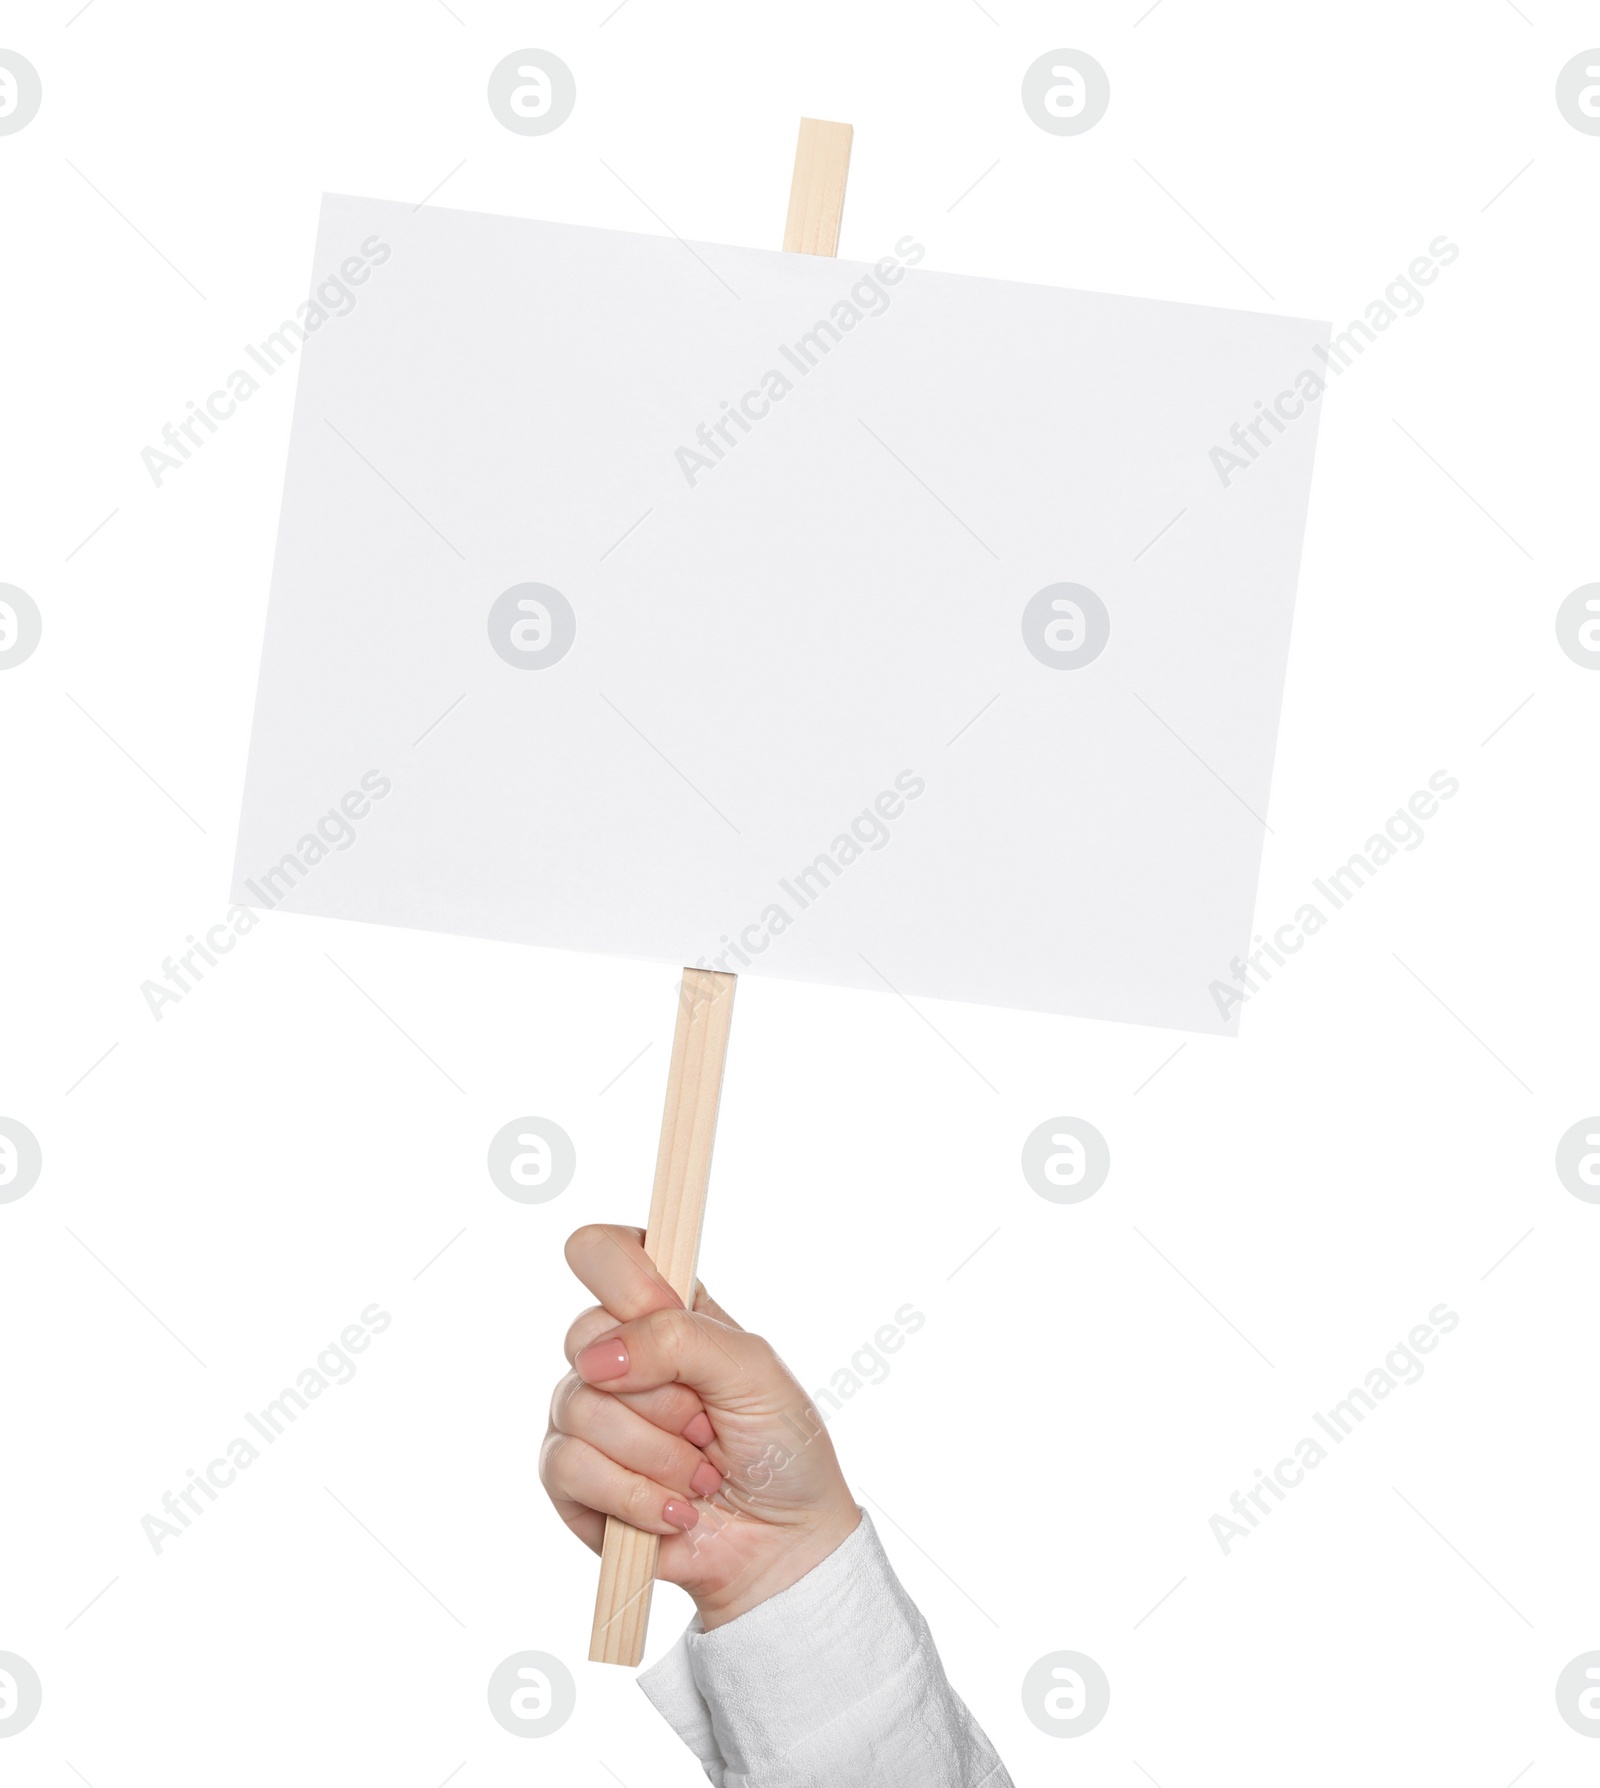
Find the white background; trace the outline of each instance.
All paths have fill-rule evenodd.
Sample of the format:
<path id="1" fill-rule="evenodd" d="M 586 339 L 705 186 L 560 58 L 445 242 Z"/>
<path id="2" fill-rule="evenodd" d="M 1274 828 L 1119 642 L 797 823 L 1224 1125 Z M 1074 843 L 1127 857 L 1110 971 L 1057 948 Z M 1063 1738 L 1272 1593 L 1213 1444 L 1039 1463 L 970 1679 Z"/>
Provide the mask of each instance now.
<path id="1" fill-rule="evenodd" d="M 0 1217 L 6 1449 L 0 1643 L 40 1671 L 45 1710 L 3 1749 L 6 1780 L 34 1784 L 694 1782 L 699 1772 L 623 1673 L 583 1663 L 595 1568 L 543 1504 L 534 1462 L 574 1291 L 558 1245 L 582 1219 L 643 1219 L 673 1010 L 673 970 L 279 915 L 156 1024 L 138 988 L 224 909 L 291 403 L 281 375 L 158 491 L 138 454 L 299 303 L 323 189 L 480 208 L 731 242 L 779 242 L 798 115 L 850 119 L 857 132 L 842 250 L 870 259 L 913 230 L 938 268 L 1349 320 L 1441 232 L 1462 255 L 1327 397 L 1257 919 L 1274 926 L 1441 767 L 1462 792 L 1245 1010 L 1237 1043 L 1161 1033 L 759 981 L 741 988 L 702 1273 L 815 1386 L 908 1300 L 927 1325 L 836 1420 L 836 1441 L 959 1685 L 1020 1783 L 1586 1783 L 1600 1752 L 1556 1716 L 1558 1670 L 1600 1642 L 1593 1396 L 1599 1210 L 1568 1195 L 1551 1166 L 1559 1135 L 1596 1109 L 1593 776 L 1600 684 L 1556 649 L 1553 611 L 1593 570 L 1597 140 L 1570 129 L 1552 101 L 1557 69 L 1600 36 L 1592 8 L 1549 0 L 1422 7 L 1161 4 L 856 6 L 454 5 L 222 7 L 68 2 L 7 7 L 0 37 L 41 71 L 44 108 L 0 149 L 8 519 L 0 570 L 44 611 L 42 648 L 0 682 L 7 850 L 2 1110 L 41 1138 L 44 1176 Z M 333 1391 L 159 1559 L 138 1524 L 374 1299 L 394 1315 L 350 1384 Z M 1419 1383 L 1401 1389 L 1229 1558 L 1206 1524 L 1441 1300 L 1461 1314 Z M 570 1191 L 539 1208 L 503 1199 L 483 1169 L 489 1136 L 524 1112 L 560 1122 L 579 1151 Z M 512 137 L 485 106 L 488 69 L 524 45 L 556 52 L 577 75 L 577 110 L 551 137 Z M 1021 111 L 1021 72 L 1054 46 L 1084 48 L 1110 71 L 1111 109 L 1085 137 L 1047 137 Z M 524 1647 L 569 1661 L 579 1708 L 557 1735 L 519 1742 L 488 1718 L 489 1671 Z M 1018 1172 L 1023 1137 L 1066 1113 L 1105 1132 L 1112 1175 L 1086 1205 L 1045 1204 Z M 1111 1713 L 1075 1742 L 1037 1732 L 1018 1700 L 1027 1666 L 1068 1647 L 1104 1665 Z M 651 1651 L 687 1617 L 663 1590 Z"/>

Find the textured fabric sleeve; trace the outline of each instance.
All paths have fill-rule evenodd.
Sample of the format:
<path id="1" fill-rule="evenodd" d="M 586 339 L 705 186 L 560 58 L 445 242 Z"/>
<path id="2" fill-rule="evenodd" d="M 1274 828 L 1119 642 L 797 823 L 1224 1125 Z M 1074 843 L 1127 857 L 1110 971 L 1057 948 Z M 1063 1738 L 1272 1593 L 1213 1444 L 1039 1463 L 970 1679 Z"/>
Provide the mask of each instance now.
<path id="1" fill-rule="evenodd" d="M 859 1527 L 838 1549 L 799 1582 L 726 1625 L 706 1633 L 697 1618 L 667 1655 L 638 1679 L 645 1693 L 698 1757 L 715 1788 L 978 1788 L 1011 1788 L 1011 1780 L 991 1745 L 945 1677 L 927 1624 L 895 1576 L 869 1518 L 863 1511 Z"/>

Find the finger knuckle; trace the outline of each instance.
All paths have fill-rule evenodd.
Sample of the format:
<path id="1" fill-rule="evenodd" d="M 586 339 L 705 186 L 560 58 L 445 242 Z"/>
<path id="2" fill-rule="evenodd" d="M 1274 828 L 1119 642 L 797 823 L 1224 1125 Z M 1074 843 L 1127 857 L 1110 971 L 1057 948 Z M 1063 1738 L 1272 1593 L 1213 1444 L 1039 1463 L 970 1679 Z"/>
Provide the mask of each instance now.
<path id="1" fill-rule="evenodd" d="M 646 1336 L 652 1344 L 660 1349 L 667 1360 L 674 1361 L 681 1357 L 693 1328 L 693 1319 L 685 1309 L 670 1307 L 655 1311 L 643 1319 Z"/>
<path id="2" fill-rule="evenodd" d="M 630 1525 L 652 1526 L 660 1519 L 661 1494 L 650 1481 L 641 1477 L 632 1479 L 624 1498 L 625 1518 L 630 1518 Z"/>
<path id="3" fill-rule="evenodd" d="M 569 1373 L 558 1382 L 552 1395 L 550 1420 L 558 1429 L 566 1433 L 575 1433 L 581 1416 L 584 1395 L 589 1389 L 575 1373 Z"/>
<path id="4" fill-rule="evenodd" d="M 605 1239 L 605 1226 L 594 1222 L 580 1226 L 570 1234 L 566 1242 L 564 1252 L 569 1266 L 574 1265 L 576 1260 L 590 1253 Z"/>
<path id="5" fill-rule="evenodd" d="M 653 1446 L 648 1469 L 656 1480 L 665 1484 L 686 1483 L 696 1466 L 687 1459 L 686 1444 L 669 1435 L 662 1434 Z"/>
<path id="6" fill-rule="evenodd" d="M 550 1433 L 542 1444 L 539 1459 L 539 1475 L 542 1485 L 551 1492 L 557 1491 L 562 1485 L 564 1474 L 564 1466 L 569 1450 L 568 1438 L 560 1433 Z"/>
<path id="7" fill-rule="evenodd" d="M 564 1350 L 570 1360 L 581 1347 L 598 1332 L 602 1332 L 609 1321 L 604 1311 L 598 1306 L 591 1306 L 579 1314 L 569 1326 L 564 1339 Z"/>

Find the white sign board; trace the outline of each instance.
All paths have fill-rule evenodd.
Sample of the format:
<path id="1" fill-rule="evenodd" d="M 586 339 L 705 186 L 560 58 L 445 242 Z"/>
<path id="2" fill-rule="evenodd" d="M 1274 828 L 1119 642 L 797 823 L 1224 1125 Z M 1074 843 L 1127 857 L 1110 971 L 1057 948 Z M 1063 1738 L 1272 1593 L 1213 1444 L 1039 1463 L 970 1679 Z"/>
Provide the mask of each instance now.
<path id="1" fill-rule="evenodd" d="M 1314 448 L 1324 324 L 929 272 L 909 237 L 871 265 L 331 196 L 321 216 L 239 841 L 235 898 L 257 906 L 928 996 L 1220 1032 L 1231 1029 L 1209 987 L 1248 946 Z"/>

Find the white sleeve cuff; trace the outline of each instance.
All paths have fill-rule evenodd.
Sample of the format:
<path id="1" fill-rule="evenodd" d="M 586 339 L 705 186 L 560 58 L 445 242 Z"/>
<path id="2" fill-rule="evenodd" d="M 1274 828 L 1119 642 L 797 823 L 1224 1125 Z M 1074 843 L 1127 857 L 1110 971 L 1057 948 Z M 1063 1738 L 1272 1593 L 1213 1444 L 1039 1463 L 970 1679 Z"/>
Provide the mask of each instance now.
<path id="1" fill-rule="evenodd" d="M 946 1679 L 925 1621 L 896 1578 L 867 1514 L 856 1529 L 830 1556 L 790 1588 L 709 1634 L 696 1618 L 667 1655 L 639 1677 L 640 1686 L 701 1762 L 715 1788 L 832 1788 L 868 1782 L 880 1788 L 1010 1788 L 1010 1780 L 986 1738 Z"/>

